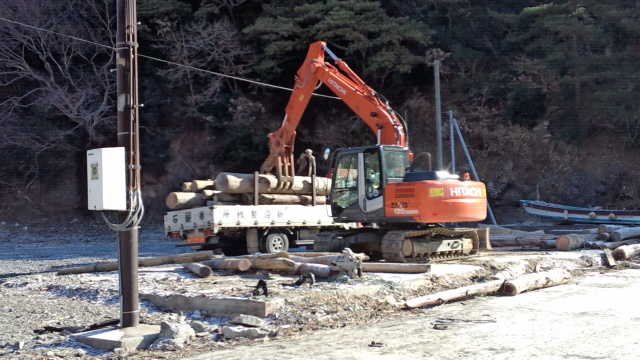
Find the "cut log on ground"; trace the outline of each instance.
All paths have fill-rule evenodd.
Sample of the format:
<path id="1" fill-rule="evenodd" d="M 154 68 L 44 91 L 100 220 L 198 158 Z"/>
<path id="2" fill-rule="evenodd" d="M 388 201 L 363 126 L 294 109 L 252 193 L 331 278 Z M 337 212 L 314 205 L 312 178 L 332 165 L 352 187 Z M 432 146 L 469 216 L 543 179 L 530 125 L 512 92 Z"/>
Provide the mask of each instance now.
<path id="1" fill-rule="evenodd" d="M 295 256 L 309 258 L 323 256 L 338 256 L 342 254 L 338 252 L 297 252 L 295 253 L 291 253 L 288 255 Z M 368 258 L 366 259 L 363 258 L 363 260 L 368 260 Z"/>
<path id="2" fill-rule="evenodd" d="M 183 267 L 198 276 L 202 278 L 206 278 L 212 275 L 212 269 L 209 267 L 205 265 L 199 263 L 191 262 L 192 263 L 188 263 L 182 264 Z"/>
<path id="3" fill-rule="evenodd" d="M 463 287 L 449 290 L 416 298 L 410 299 L 405 302 L 405 306 L 408 308 L 414 308 L 445 303 L 453 300 L 464 299 L 475 295 L 491 293 L 498 291 L 502 286 L 505 280 L 494 280 L 483 283 L 481 283 Z"/>
<path id="4" fill-rule="evenodd" d="M 565 269 L 555 269 L 544 272 L 527 274 L 512 280 L 509 280 L 504 283 L 502 293 L 507 295 L 514 296 L 522 292 L 537 289 L 563 284 L 568 283 L 571 279 L 571 274 Z"/>
<path id="5" fill-rule="evenodd" d="M 601 250 L 602 249 L 607 249 L 614 250 L 622 246 L 636 244 L 640 242 L 640 239 L 636 238 L 634 239 L 629 239 L 621 241 L 615 242 L 606 242 L 600 245 Z"/>
<path id="6" fill-rule="evenodd" d="M 341 260 L 342 255 L 336 255 L 309 257 L 304 257 L 290 254 L 290 259 L 296 262 L 303 263 L 311 263 L 327 265 L 332 265 Z M 367 255 L 361 253 L 359 254 L 354 254 L 356 258 L 361 261 L 365 261 L 370 259 Z"/>
<path id="7" fill-rule="evenodd" d="M 364 272 L 396 273 L 423 273 L 431 271 L 431 264 L 421 264 L 399 263 L 389 263 L 375 262 L 373 263 L 361 263 L 361 270 Z"/>
<path id="8" fill-rule="evenodd" d="M 631 245 L 626 245 L 619 247 L 612 252 L 613 256 L 615 260 L 626 260 L 634 258 L 640 253 L 640 244 L 635 244 Z"/>
<path id="9" fill-rule="evenodd" d="M 503 280 L 503 281 L 516 278 L 526 273 L 526 263 L 520 263 L 520 264 L 507 268 L 497 273 L 490 278 L 493 280 Z"/>
<path id="10" fill-rule="evenodd" d="M 251 262 L 249 259 L 241 258 L 224 258 L 220 259 L 215 259 L 202 262 L 202 264 L 210 267 L 216 270 L 231 270 L 245 272 L 243 271 L 248 271 L 251 267 Z"/>
<path id="11" fill-rule="evenodd" d="M 507 268 L 495 274 L 492 278 L 494 280 L 483 283 L 475 284 L 455 289 L 410 299 L 405 302 L 405 306 L 409 308 L 413 308 L 444 303 L 449 301 L 467 298 L 471 296 L 496 292 L 500 290 L 506 280 L 509 280 L 521 275 L 526 271 L 526 263 L 521 263 L 511 267 Z"/>
<path id="12" fill-rule="evenodd" d="M 191 183 L 191 191 L 194 192 L 200 192 L 204 190 L 214 190 L 215 188 L 215 181 L 210 179 L 208 180 L 193 180 Z"/>
<path id="13" fill-rule="evenodd" d="M 258 205 L 266 205 L 281 204 L 286 205 L 290 204 L 301 205 L 311 205 L 313 202 L 313 195 L 281 194 L 259 194 L 258 199 Z M 242 194 L 243 199 L 243 203 L 248 204 L 253 204 L 254 195 L 250 193 Z M 316 196 L 316 205 L 326 205 L 326 196 Z"/>
<path id="14" fill-rule="evenodd" d="M 616 230 L 626 227 L 627 226 L 621 225 L 614 225 L 600 224 L 598 227 L 598 232 L 601 233 L 610 233 Z"/>
<path id="15" fill-rule="evenodd" d="M 166 205 L 169 209 L 174 210 L 178 210 L 190 208 L 200 206 L 206 206 L 206 200 L 201 197 L 199 193 L 187 192 L 171 192 L 166 199 Z"/>
<path id="16" fill-rule="evenodd" d="M 626 228 L 622 228 L 612 231 L 610 237 L 612 242 L 613 241 L 619 241 L 632 238 L 640 237 L 640 227 L 624 227 Z"/>
<path id="17" fill-rule="evenodd" d="M 329 277 L 332 270 L 331 266 L 319 264 L 308 263 L 304 263 L 297 267 L 297 273 L 301 275 L 305 274 L 310 273 L 314 274 L 314 276 L 319 277 Z"/>
<path id="18" fill-rule="evenodd" d="M 598 234 L 598 239 L 605 242 L 610 241 L 610 233 L 607 232 L 603 232 Z"/>
<path id="19" fill-rule="evenodd" d="M 558 236 L 556 240 L 556 248 L 560 250 L 572 250 L 583 247 L 586 241 L 595 241 L 598 235 L 592 234 L 569 234 L 565 235 Z"/>
<path id="20" fill-rule="evenodd" d="M 592 228 L 590 229 L 583 229 L 581 232 L 581 234 L 598 234 L 599 229 L 597 228 Z"/>
<path id="21" fill-rule="evenodd" d="M 539 244 L 539 247 L 542 249 L 555 249 L 556 247 L 556 240 L 541 240 Z"/>
<path id="22" fill-rule="evenodd" d="M 301 194 L 308 195 L 312 195 L 311 177 L 295 176 L 291 188 L 283 189 L 278 189 L 278 181 L 276 177 L 271 175 L 260 174 L 258 182 L 258 193 Z M 222 172 L 216 178 L 216 189 L 226 193 L 254 193 L 254 174 L 248 174 L 230 173 Z M 316 196 L 325 196 L 329 194 L 331 186 L 331 179 L 320 177 L 316 177 Z"/>
<path id="23" fill-rule="evenodd" d="M 603 241 L 598 240 L 596 241 L 586 241 L 584 244 L 584 248 L 593 249 L 601 249 L 601 246 L 605 244 L 605 242 Z"/>
<path id="24" fill-rule="evenodd" d="M 516 236 L 510 235 L 491 235 L 490 240 L 491 246 L 496 247 L 519 246 L 539 246 L 541 240 L 553 240 L 557 238 L 557 235 L 548 235 L 542 234 L 540 235 L 536 235 L 524 236 L 520 235 Z"/>
<path id="25" fill-rule="evenodd" d="M 213 253 L 210 251 L 204 251 L 200 252 L 167 256 L 148 258 L 140 258 L 138 261 L 138 267 L 147 267 L 168 264 L 178 264 L 208 260 L 213 257 Z M 76 274 L 94 272 L 105 272 L 118 270 L 118 262 L 108 262 L 95 265 L 62 269 L 58 271 L 57 275 Z"/>
<path id="26" fill-rule="evenodd" d="M 294 268 L 295 262 L 289 259 L 285 258 L 255 258 L 251 260 L 251 268 L 258 270 L 285 270 Z"/>

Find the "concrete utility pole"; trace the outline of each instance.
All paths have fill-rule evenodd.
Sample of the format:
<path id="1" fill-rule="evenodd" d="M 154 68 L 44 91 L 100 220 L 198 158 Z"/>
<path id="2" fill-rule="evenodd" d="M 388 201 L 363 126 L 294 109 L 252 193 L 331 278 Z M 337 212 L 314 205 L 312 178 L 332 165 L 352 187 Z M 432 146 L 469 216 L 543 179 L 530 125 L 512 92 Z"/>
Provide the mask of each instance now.
<path id="1" fill-rule="evenodd" d="M 138 156 L 137 145 L 132 149 L 132 145 L 137 137 L 137 123 L 132 115 L 132 111 L 134 106 L 132 92 L 137 92 L 134 87 L 138 85 L 132 76 L 132 60 L 135 54 L 136 39 L 135 0 L 117 0 L 116 9 L 117 30 L 116 37 L 117 98 L 117 118 L 118 146 L 125 148 L 128 179 L 127 195 L 130 209 L 135 206 L 130 195 L 134 189 L 134 177 L 136 161 L 134 159 Z M 137 222 L 133 222 L 137 225 L 124 231 L 119 231 L 119 271 L 121 312 L 120 327 L 136 327 L 139 323 L 138 280 L 138 231 Z M 119 220 L 124 223 L 132 212 L 125 211 L 119 213 Z"/>
<path id="2" fill-rule="evenodd" d="M 441 110 L 440 87 L 440 77 L 439 79 L 440 71 L 440 61 L 436 60 L 434 63 L 434 81 L 436 109 L 436 146 L 437 170 L 443 170 L 442 140 L 442 125 Z"/>

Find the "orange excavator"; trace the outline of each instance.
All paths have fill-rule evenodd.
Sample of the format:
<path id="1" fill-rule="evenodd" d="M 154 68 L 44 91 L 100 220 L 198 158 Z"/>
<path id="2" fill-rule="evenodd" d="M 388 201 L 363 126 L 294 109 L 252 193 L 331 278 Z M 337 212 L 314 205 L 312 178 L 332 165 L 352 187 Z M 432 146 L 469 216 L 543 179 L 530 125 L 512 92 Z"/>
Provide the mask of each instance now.
<path id="1" fill-rule="evenodd" d="M 331 216 L 338 222 L 359 222 L 363 227 L 320 233 L 314 240 L 314 251 L 340 251 L 346 247 L 375 256 L 381 256 L 388 262 L 417 262 L 455 258 L 473 253 L 477 250 L 478 236 L 474 229 L 445 227 L 444 223 L 472 222 L 485 220 L 487 212 L 486 188 L 483 183 L 470 180 L 466 174 L 462 178 L 444 171 L 432 171 L 428 152 L 414 156 L 407 146 L 407 138 L 404 124 L 385 99 L 378 94 L 353 72 L 346 63 L 328 49 L 325 42 L 319 41 L 310 45 L 307 57 L 297 73 L 294 89 L 286 109 L 286 114 L 281 128 L 270 134 L 270 154 L 261 167 L 261 173 L 271 173 L 274 168 L 281 187 L 291 186 L 294 174 L 293 150 L 297 126 L 315 89 L 323 83 L 348 105 L 377 135 L 378 143 L 371 146 L 337 149 L 332 158 L 333 169 L 330 202 Z M 325 63 L 325 54 L 332 58 L 336 66 Z"/>

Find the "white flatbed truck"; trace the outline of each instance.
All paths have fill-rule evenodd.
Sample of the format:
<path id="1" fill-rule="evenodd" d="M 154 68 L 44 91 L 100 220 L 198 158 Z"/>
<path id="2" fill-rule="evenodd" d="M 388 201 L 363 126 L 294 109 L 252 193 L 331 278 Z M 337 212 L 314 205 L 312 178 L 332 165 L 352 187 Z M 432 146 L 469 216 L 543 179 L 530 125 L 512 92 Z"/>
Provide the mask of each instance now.
<path id="1" fill-rule="evenodd" d="M 314 236 L 320 232 L 353 227 L 352 223 L 336 223 L 330 215 L 329 205 L 215 205 L 166 212 L 164 216 L 165 235 L 170 238 L 179 240 L 179 246 L 189 246 L 197 250 L 220 250 L 226 255 L 236 255 L 259 252 L 266 253 L 274 253 L 301 246 L 309 246 L 313 244 Z"/>

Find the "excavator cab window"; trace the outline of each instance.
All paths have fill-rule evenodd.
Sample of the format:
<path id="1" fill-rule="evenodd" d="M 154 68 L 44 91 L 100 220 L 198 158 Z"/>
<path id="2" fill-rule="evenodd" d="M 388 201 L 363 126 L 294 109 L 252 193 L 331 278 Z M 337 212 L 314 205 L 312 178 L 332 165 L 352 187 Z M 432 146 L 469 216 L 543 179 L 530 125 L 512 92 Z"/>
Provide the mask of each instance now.
<path id="1" fill-rule="evenodd" d="M 402 151 L 384 149 L 383 152 L 385 175 L 386 174 L 388 181 L 386 182 L 396 182 L 401 181 L 405 174 L 407 167 L 407 161 L 406 152 Z"/>
<path id="2" fill-rule="evenodd" d="M 363 152 L 364 160 L 365 186 L 365 197 L 370 200 L 378 197 L 382 195 L 382 189 L 381 172 L 379 152 L 375 149 L 368 149 Z"/>
<path id="3" fill-rule="evenodd" d="M 358 203 L 358 163 L 357 154 L 348 154 L 343 156 L 339 157 L 334 175 L 334 187 L 331 199 L 331 206 L 333 215 L 336 216 L 340 214 L 346 208 Z"/>

